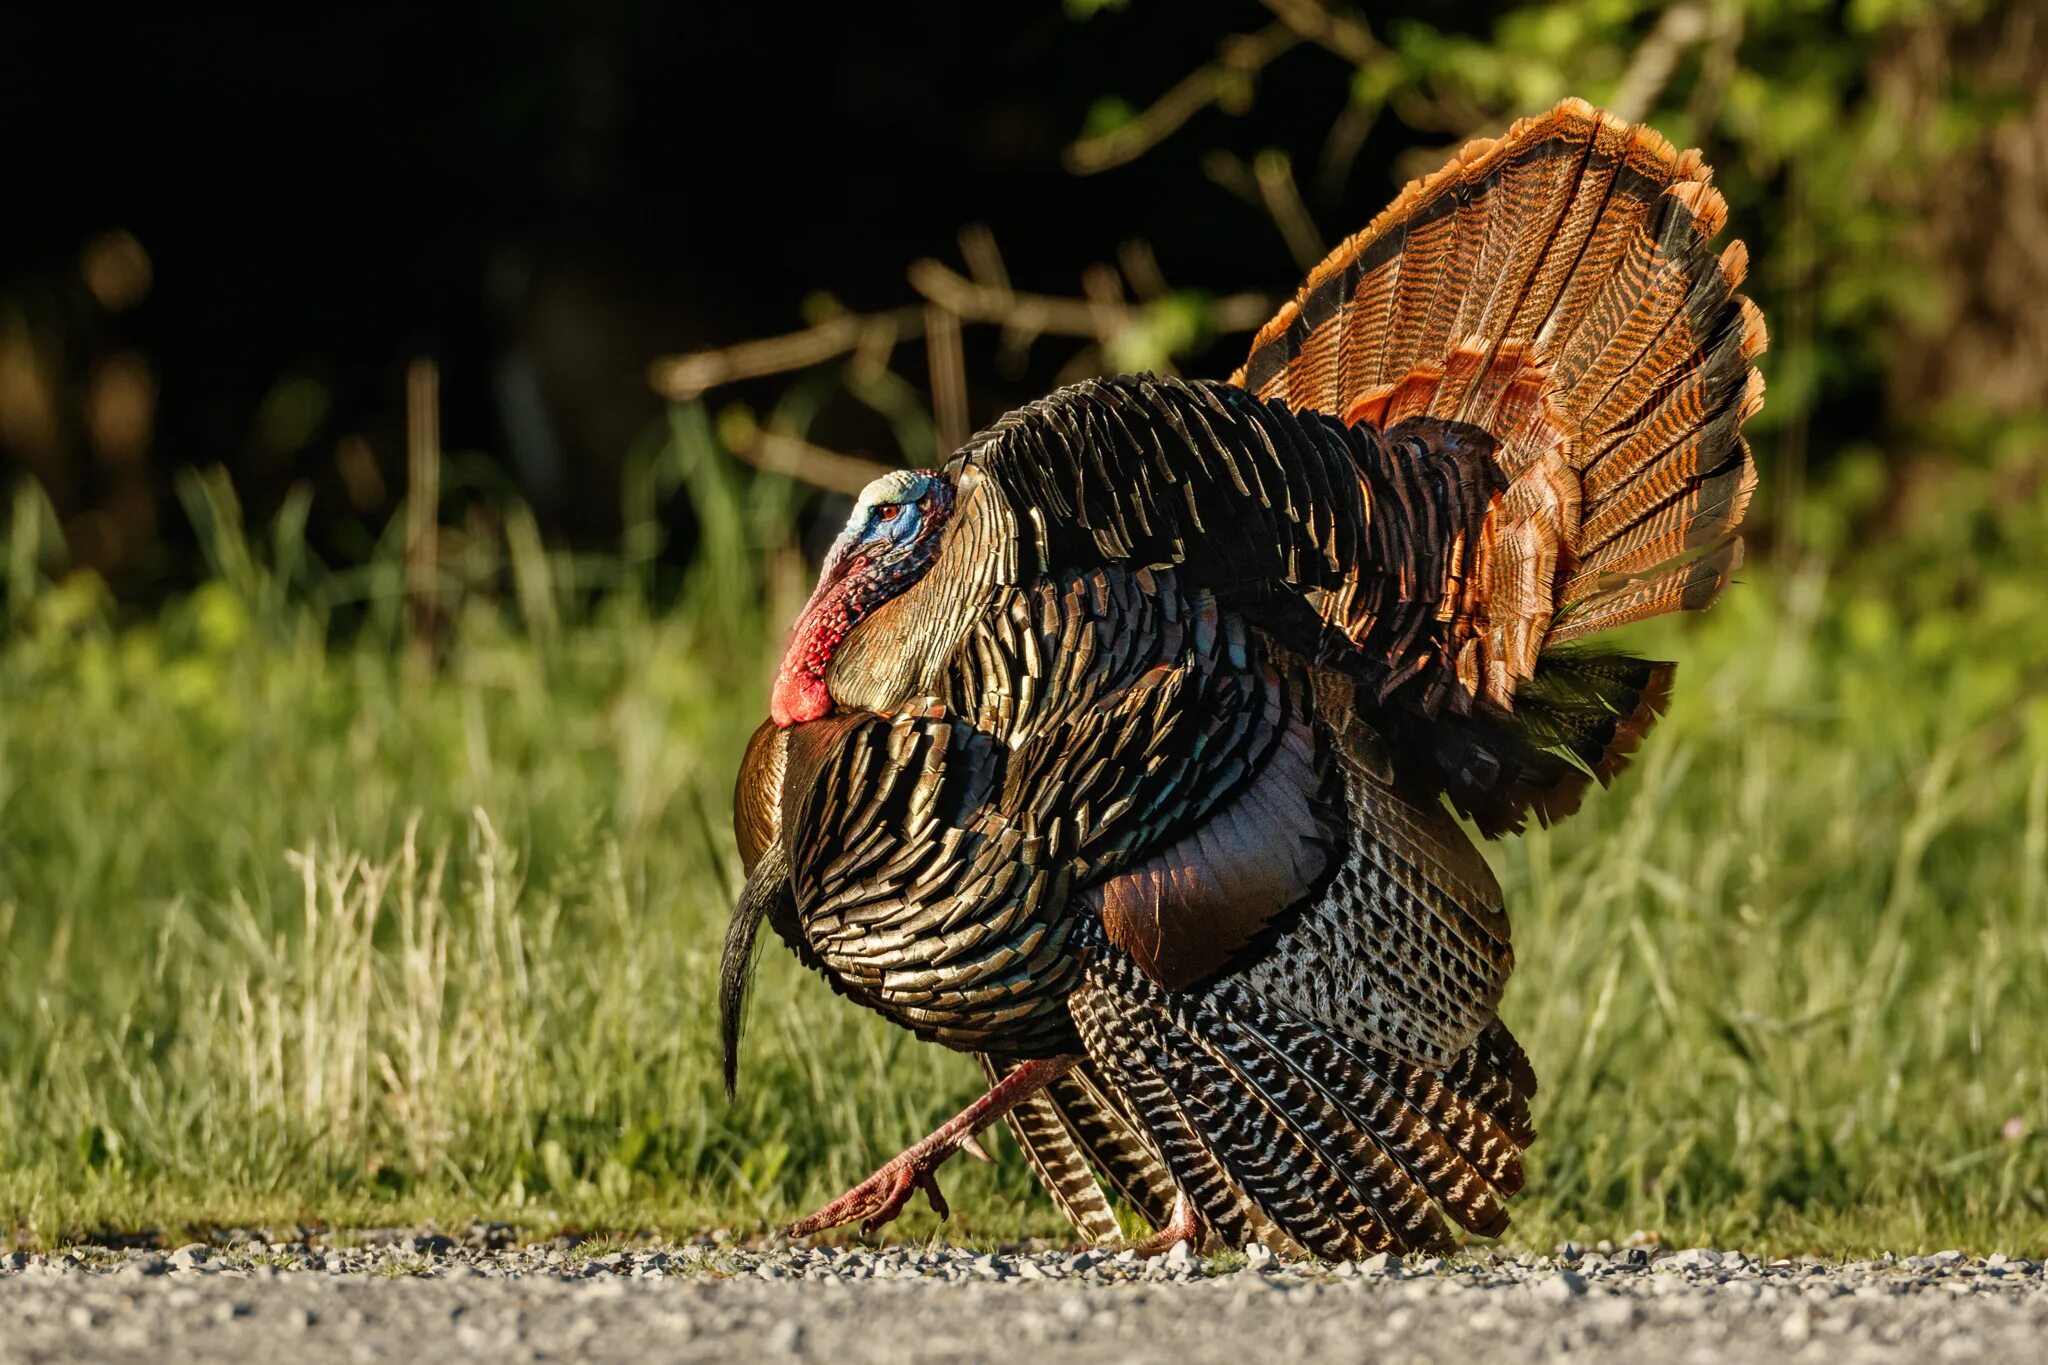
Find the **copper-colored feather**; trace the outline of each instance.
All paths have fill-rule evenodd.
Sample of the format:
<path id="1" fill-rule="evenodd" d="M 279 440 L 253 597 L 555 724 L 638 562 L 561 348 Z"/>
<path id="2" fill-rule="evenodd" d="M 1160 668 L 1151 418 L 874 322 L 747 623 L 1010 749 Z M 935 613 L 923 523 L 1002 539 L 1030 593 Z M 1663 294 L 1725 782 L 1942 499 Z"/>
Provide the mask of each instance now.
<path id="1" fill-rule="evenodd" d="M 751 737 L 741 763 L 735 785 L 734 822 L 736 840 L 745 870 L 750 874 L 778 832 L 788 735 L 771 721 L 764 721 Z"/>
<path id="2" fill-rule="evenodd" d="M 1708 247 L 1727 210 L 1698 152 L 1680 153 L 1655 132 L 1570 100 L 1495 139 L 1470 143 L 1443 170 L 1408 185 L 1390 208 L 1314 270 L 1301 292 L 1259 333 L 1237 382 L 1293 406 L 1384 426 L 1420 414 L 1469 422 L 1487 431 L 1510 481 L 1484 526 L 1477 647 L 1459 658 L 1459 682 L 1505 711 L 1549 645 L 1667 610 L 1706 605 L 1739 559 L 1718 549 L 1739 522 L 1755 478 L 1738 427 L 1760 402 L 1761 382 L 1750 363 L 1767 341 L 1756 307 L 1736 293 L 1748 263 L 1740 242 L 1717 254 Z M 1649 583 L 1630 576 L 1660 570 Z"/>
<path id="3" fill-rule="evenodd" d="M 1169 989 L 1183 989 L 1217 970 L 1276 915 L 1304 899 L 1328 864 L 1332 832 L 1313 804 L 1318 784 L 1312 764 L 1312 737 L 1305 719 L 1297 716 L 1257 776 L 1239 795 L 1185 835 L 1139 864 L 1097 883 L 1087 894 L 1111 940 Z"/>
<path id="4" fill-rule="evenodd" d="M 1181 1235 L 1191 1214 L 1223 1241 L 1346 1256 L 1449 1245 L 1455 1227 L 1496 1235 L 1522 1177 L 1534 1075 L 1496 1013 L 1514 958 L 1498 884 L 1442 799 L 1490 836 L 1571 813 L 1590 784 L 1610 780 L 1666 706 L 1673 667 L 1576 641 L 1652 615 L 1708 605 L 1740 561 L 1738 529 L 1756 481 L 1741 426 L 1762 401 L 1763 318 L 1737 291 L 1749 265 L 1743 246 L 1712 247 L 1727 210 L 1701 157 L 1574 100 L 1457 154 L 1330 257 L 1258 338 L 1234 385 L 1145 375 L 1081 382 L 1002 418 L 931 478 L 957 495 L 943 541 L 907 543 L 922 573 L 850 627 L 824 677 L 831 710 L 750 744 L 734 815 L 751 880 L 725 954 L 724 1016 L 730 1054 L 754 925 L 767 921 L 838 989 L 927 1038 L 979 1054 L 1034 1169 L 1077 1230 L 1097 1241 L 1117 1235 L 1109 1189 Z"/>
<path id="5" fill-rule="evenodd" d="M 1117 1240 L 1122 1229 L 1060 1104 L 1058 1090 L 1050 1088 L 1028 1098 L 1007 1115 L 1008 1124 L 1035 1175 L 1072 1226 L 1092 1243 L 1101 1244 Z M 987 1053 L 975 1054 L 986 1078 L 993 1084 L 1012 1068 Z"/>

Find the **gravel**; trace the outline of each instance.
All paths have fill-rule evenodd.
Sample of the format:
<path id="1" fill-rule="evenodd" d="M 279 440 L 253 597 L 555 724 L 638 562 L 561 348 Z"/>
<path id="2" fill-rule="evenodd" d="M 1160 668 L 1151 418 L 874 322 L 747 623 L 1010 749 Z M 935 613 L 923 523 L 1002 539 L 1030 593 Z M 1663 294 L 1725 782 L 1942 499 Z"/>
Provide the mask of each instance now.
<path id="1" fill-rule="evenodd" d="M 0 1256 L 0 1362 L 164 1359 L 366 1361 L 428 1358 L 914 1361 L 1023 1360 L 1042 1365 L 1048 1351 L 1181 1365 L 1203 1359 L 1467 1361 L 1509 1350 L 1515 1359 L 1706 1361 L 2037 1361 L 2048 1338 L 2048 1276 L 2039 1262 L 1950 1252 L 1838 1264 L 1805 1258 L 1766 1260 L 1723 1249 L 1563 1248 L 1548 1256 L 1478 1253 L 1449 1259 L 1376 1257 L 1334 1265 L 1289 1265 L 1269 1256 L 1161 1257 L 1037 1247 L 997 1253 L 940 1246 L 744 1249 L 720 1233 L 685 1244 L 512 1244 L 508 1228 L 477 1226 L 460 1240 L 432 1232 L 367 1233 L 342 1246 L 293 1234 L 244 1234 L 167 1251 L 94 1248 Z"/>

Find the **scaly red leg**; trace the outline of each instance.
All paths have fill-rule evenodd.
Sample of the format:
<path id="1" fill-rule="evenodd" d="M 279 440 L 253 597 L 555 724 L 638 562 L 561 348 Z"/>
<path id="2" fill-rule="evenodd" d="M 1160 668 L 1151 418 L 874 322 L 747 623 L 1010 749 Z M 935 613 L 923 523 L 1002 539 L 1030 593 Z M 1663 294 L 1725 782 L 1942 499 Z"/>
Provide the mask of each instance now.
<path id="1" fill-rule="evenodd" d="M 964 1148 L 980 1155 L 974 1136 L 1081 1061 L 1078 1055 L 1029 1061 L 1007 1074 L 979 1099 L 934 1132 L 881 1167 L 864 1182 L 823 1209 L 785 1229 L 789 1237 L 805 1237 L 860 1218 L 863 1234 L 869 1234 L 901 1213 L 915 1190 L 924 1189 L 933 1209 L 944 1219 L 950 1212 L 934 1178 L 937 1168 L 955 1152 Z"/>
<path id="2" fill-rule="evenodd" d="M 1192 1202 L 1184 1192 L 1176 1191 L 1175 1202 L 1168 1223 L 1132 1247 L 1139 1256 L 1148 1258 L 1169 1253 L 1175 1245 L 1185 1241 L 1189 1243 L 1191 1252 L 1199 1253 L 1206 1231 L 1200 1216 Z"/>

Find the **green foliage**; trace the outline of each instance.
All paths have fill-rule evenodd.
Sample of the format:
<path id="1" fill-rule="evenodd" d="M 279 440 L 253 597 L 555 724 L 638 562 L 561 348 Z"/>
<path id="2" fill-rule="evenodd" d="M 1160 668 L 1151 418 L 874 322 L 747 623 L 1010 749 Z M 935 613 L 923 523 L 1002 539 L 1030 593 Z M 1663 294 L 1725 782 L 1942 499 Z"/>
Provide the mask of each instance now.
<path id="1" fill-rule="evenodd" d="M 443 530 L 433 639 L 409 639 L 399 518 L 363 563 L 330 568 L 308 551 L 303 494 L 254 531 L 224 476 L 192 477 L 179 490 L 207 560 L 206 580 L 147 615 L 121 609 L 97 578 L 65 571 L 59 519 L 31 488 L 7 520 L 0 699 L 0 1218 L 43 1243 L 102 1227 L 506 1217 L 533 1228 L 764 1227 L 831 1196 L 975 1093 L 975 1069 L 844 1002 L 768 946 L 736 1105 L 721 1095 L 713 1001 L 716 952 L 738 875 L 725 814 L 734 762 L 759 715 L 780 632 L 808 584 L 790 541 L 800 490 L 737 466 L 719 444 L 752 432 L 751 414 L 682 408 L 629 466 L 616 556 L 551 554 L 523 508 Z M 1574 94 L 1632 109 L 1714 161 L 1774 332 L 1759 454 L 1779 555 L 1702 622 L 1661 623 L 1642 648 L 1685 661 L 1675 706 L 1621 784 L 1560 828 L 1488 848 L 1514 915 L 1520 963 L 1504 1011 L 1542 1074 L 1532 1175 L 1512 1235 L 1534 1244 L 1631 1232 L 1825 1251 L 1954 1244 L 2039 1252 L 2048 1225 L 2048 664 L 2037 619 L 2048 529 L 2048 419 L 1934 400 L 1902 412 L 1881 402 L 1885 375 L 1954 305 L 1923 244 L 1930 194 L 2017 98 L 1968 74 L 1933 81 L 1912 59 L 1994 14 L 1982 0 L 1557 1 L 1374 23 L 1347 83 L 1356 110 L 1393 119 L 1425 171 L 1453 140 Z M 904 452 L 930 451 L 934 425 L 921 397 L 895 372 L 855 366 L 794 381 L 761 425 L 799 433 L 842 392 L 883 417 Z M 947 1173 L 961 1238 L 1061 1230 L 1013 1153 Z M 1211 337 L 1211 299 L 1165 294 L 1105 347 L 1109 368 L 1146 369 L 1198 354 Z M 327 390 L 303 377 L 279 384 L 255 424 L 258 445 L 290 449 L 321 423 Z M 697 514 L 692 567 L 679 586 L 664 568 L 663 511 L 683 497 Z M 1132 129 L 1145 116 L 1116 96 L 1087 113 L 1086 135 Z M 1901 461 L 1904 428 L 1945 457 L 1924 482 Z M 1252 75 L 1232 69 L 1214 102 L 1251 117 Z M 812 323 L 845 309 L 822 293 L 805 302 Z M 1067 0 L 1078 20 L 1124 0 Z"/>
<path id="2" fill-rule="evenodd" d="M 1669 47 L 1669 73 L 1647 108 L 1634 110 L 1678 145 L 1705 148 L 1756 264 L 1753 289 L 1777 325 L 1771 368 L 1773 394 L 1759 427 L 1790 420 L 1833 395 L 1871 387 L 1891 349 L 1920 342 L 1945 305 L 1937 275 L 1926 268 L 1914 231 L 1946 164 L 1981 139 L 2019 93 L 1954 81 L 1922 91 L 1910 87 L 1909 53 L 1978 21 L 1992 8 L 1981 0 L 1871 0 L 1844 8 L 1830 0 L 1730 0 L 1679 8 L 1654 0 L 1561 1 L 1511 7 L 1485 33 L 1460 33 L 1410 19 L 1389 26 L 1386 56 L 1360 72 L 1354 98 L 1421 122 L 1502 119 L 1544 108 L 1568 94 L 1611 104 L 1639 71 L 1639 57 L 1675 8 L 1698 16 Z"/>
<path id="3" fill-rule="evenodd" d="M 1083 136 L 1100 136 L 1129 126 L 1138 112 L 1128 100 L 1115 96 L 1105 96 L 1091 104 L 1083 124 Z"/>
<path id="4" fill-rule="evenodd" d="M 11 553 L 0 728 L 0 1215 L 43 1242 L 93 1227 L 499 1217 L 542 1228 L 763 1227 L 833 1194 L 975 1093 L 975 1069 L 838 999 L 768 946 L 736 1106 L 720 1094 L 712 981 L 736 872 L 725 801 L 802 577 L 784 541 L 793 489 L 731 463 L 696 410 L 684 409 L 631 485 L 644 522 L 617 563 L 541 555 L 519 515 L 447 573 L 448 627 L 433 674 L 402 663 L 402 566 L 390 555 L 348 572 L 310 563 L 287 517 L 257 544 L 217 480 L 188 490 L 215 573 L 152 617 L 124 617 L 91 577 L 44 577 L 41 553 Z M 1730 1238 L 1823 1250 L 1944 1244 L 2037 1249 L 2048 1232 L 2048 777 L 2048 718 L 2031 622 L 2048 501 L 2037 487 L 1888 545 L 1845 546 L 1832 567 L 1759 574 L 1695 628 L 1672 626 L 1642 643 L 1685 661 L 1677 702 L 1632 773 L 1562 828 L 1489 848 L 1508 891 L 1521 959 L 1505 1010 L 1542 1073 L 1535 1166 L 1514 1235 L 1538 1243 L 1652 1227 L 1681 1242 Z M 948 1171 L 958 1238 L 1060 1229 L 1012 1150 L 997 1165 Z M 706 567 L 664 611 L 649 596 L 654 510 L 680 492 L 704 518 Z"/>
<path id="5" fill-rule="evenodd" d="M 1137 323 L 1119 332 L 1106 345 L 1104 358 L 1110 373 L 1130 373 L 1161 369 L 1175 358 L 1192 352 L 1210 338 L 1208 298 L 1185 290 L 1157 298 L 1146 305 Z"/>
<path id="6" fill-rule="evenodd" d="M 2002 422 L 2036 469 L 2048 460 L 2038 340 L 2014 319 L 2009 290 L 2033 291 L 2031 277 L 2000 285 L 2040 234 L 2038 197 L 2025 170 L 2045 134 L 2034 92 L 2036 30 L 1995 0 L 1542 0 L 1494 7 L 1361 6 L 1335 2 L 1269 7 L 1300 41 L 1280 56 L 1251 60 L 1242 41 L 1206 81 L 1162 91 L 1143 114 L 1119 97 L 1098 101 L 1081 132 L 1117 164 L 1158 141 L 1202 143 L 1218 126 L 1189 119 L 1188 101 L 1203 100 L 1245 121 L 1229 138 L 1282 141 L 1295 164 L 1309 164 L 1294 88 L 1348 75 L 1348 111 L 1307 134 L 1323 145 L 1309 203 L 1332 239 L 1360 226 L 1379 201 L 1384 181 L 1364 170 L 1392 150 L 1397 180 L 1437 170 L 1450 148 L 1577 95 L 1649 124 L 1678 146 L 1702 148 L 1728 201 L 1731 232 L 1751 248 L 1747 285 L 1771 325 L 1770 400 L 1751 428 L 1763 465 L 1795 489 L 1807 466 L 1826 470 L 1846 447 L 1859 446 L 1898 466 L 1937 448 L 1952 468 L 1984 467 L 1985 446 L 1952 440 L 1958 419 Z M 1285 82 L 1291 97 L 1255 104 L 1252 83 Z M 1790 513 L 1794 499 L 1761 500 L 1764 520 Z M 1995 376 L 1970 360 L 1999 356 Z"/>

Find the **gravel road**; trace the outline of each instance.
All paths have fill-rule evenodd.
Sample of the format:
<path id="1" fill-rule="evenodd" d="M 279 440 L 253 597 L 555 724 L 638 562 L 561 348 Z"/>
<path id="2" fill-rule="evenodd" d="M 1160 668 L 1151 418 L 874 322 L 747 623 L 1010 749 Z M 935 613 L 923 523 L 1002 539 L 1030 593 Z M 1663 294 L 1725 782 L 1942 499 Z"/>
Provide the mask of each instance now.
<path id="1" fill-rule="evenodd" d="M 1953 1253 L 1845 1264 L 1759 1259 L 1702 1249 L 1473 1256 L 1306 1267 L 1232 1257 L 1204 1262 L 1180 1252 L 1149 1264 L 1124 1255 L 1038 1251 L 986 1255 L 949 1248 L 735 1250 L 709 1243 L 611 1249 L 551 1244 L 512 1249 L 488 1229 L 465 1241 L 407 1233 L 349 1249 L 256 1239 L 166 1253 L 98 1250 L 0 1255 L 0 1362 L 94 1360 L 349 1361 L 475 1358 L 494 1360 L 737 1360 L 811 1357 L 839 1362 L 1110 1359 L 1185 1364 L 1200 1360 L 1404 1360 L 1460 1362 L 1489 1358 L 1643 1361 L 2039 1361 L 2048 1351 L 2048 1276 L 2039 1262 Z"/>

